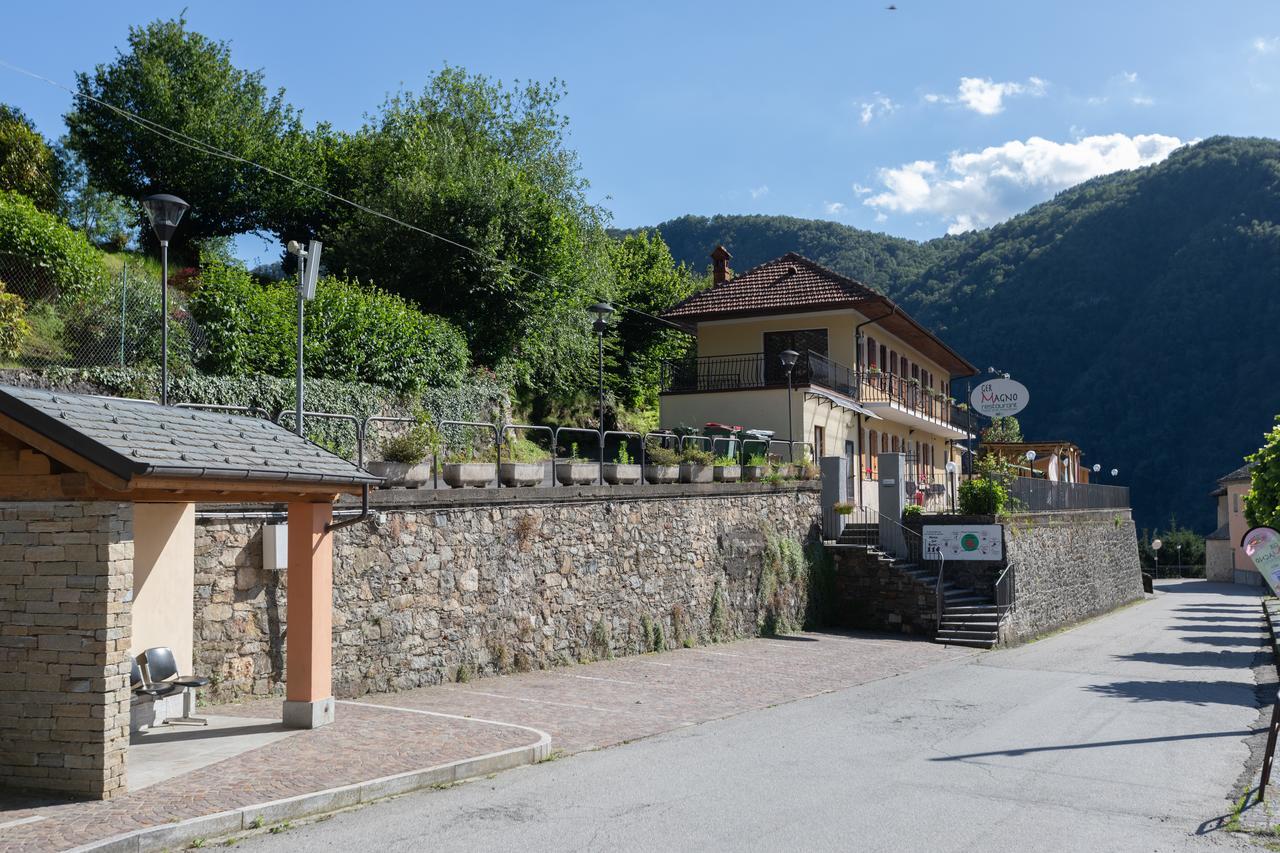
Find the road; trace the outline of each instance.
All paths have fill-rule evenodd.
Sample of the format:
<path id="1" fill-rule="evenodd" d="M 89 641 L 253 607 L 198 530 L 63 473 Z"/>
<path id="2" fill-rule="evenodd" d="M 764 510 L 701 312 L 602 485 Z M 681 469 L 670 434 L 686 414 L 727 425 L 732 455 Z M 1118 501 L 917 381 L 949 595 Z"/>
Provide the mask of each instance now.
<path id="1" fill-rule="evenodd" d="M 1241 848 L 1246 838 L 1207 828 L 1221 823 L 1249 757 L 1248 737 L 1261 727 L 1253 666 L 1261 663 L 1262 625 L 1257 598 L 1233 587 L 1171 581 L 1153 599 L 1032 644 L 934 665 L 911 673 L 453 787 L 404 797 L 238 843 L 244 850 L 701 850 L 852 849 L 869 851 L 1076 850 L 1156 851 Z"/>

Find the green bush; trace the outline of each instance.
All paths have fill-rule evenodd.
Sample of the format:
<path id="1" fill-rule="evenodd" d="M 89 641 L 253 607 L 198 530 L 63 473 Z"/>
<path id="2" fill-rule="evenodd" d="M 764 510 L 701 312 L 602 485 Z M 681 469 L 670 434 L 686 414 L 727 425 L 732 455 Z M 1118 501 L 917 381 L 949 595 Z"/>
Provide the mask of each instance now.
<path id="1" fill-rule="evenodd" d="M 998 515 L 1003 512 L 1008 498 L 1005 488 L 996 480 L 982 477 L 968 480 L 959 486 L 959 506 L 961 514 L 970 515 Z"/>
<path id="2" fill-rule="evenodd" d="M 645 447 L 645 464 L 656 466 L 671 466 L 679 464 L 681 457 L 676 451 L 662 446 L 653 442 L 648 442 Z"/>
<path id="3" fill-rule="evenodd" d="M 535 463 L 544 462 L 551 458 L 551 454 L 547 449 L 524 437 L 509 439 L 503 444 L 501 454 L 503 461 L 519 463 Z"/>
<path id="4" fill-rule="evenodd" d="M 306 306 L 305 360 L 308 374 L 346 381 L 364 381 L 407 393 L 425 388 L 458 386 L 465 373 L 470 355 L 464 337 L 448 320 L 421 312 L 409 302 L 377 288 L 335 278 L 323 278 L 317 285 L 316 298 Z M 283 376 L 294 373 L 296 355 L 296 290 L 290 281 L 259 285 L 242 266 L 215 261 L 204 266 L 192 310 L 208 341 L 208 354 L 200 365 L 206 371 L 222 375 L 246 375 L 256 373 Z"/>
<path id="5" fill-rule="evenodd" d="M 680 461 L 685 464 L 706 466 L 705 465 L 713 465 L 716 456 L 709 450 L 701 448 L 693 444 L 689 444 L 684 448 L 680 454 Z"/>
<path id="6" fill-rule="evenodd" d="M 7 292 L 4 282 L 0 281 L 0 358 L 11 360 L 17 357 L 22 349 L 24 343 L 32 333 L 32 328 L 26 319 L 26 302 L 18 295 Z"/>
<path id="7" fill-rule="evenodd" d="M 915 519 L 923 518 L 924 512 L 923 507 L 916 504 L 907 504 L 902 511 L 902 520 Z"/>
<path id="8" fill-rule="evenodd" d="M 26 298 L 75 298 L 90 292 L 104 277 L 102 254 L 79 232 L 71 228 L 55 215 L 41 211 L 31 200 L 13 191 L 0 192 L 0 253 L 9 256 L 10 284 L 18 294 Z"/>

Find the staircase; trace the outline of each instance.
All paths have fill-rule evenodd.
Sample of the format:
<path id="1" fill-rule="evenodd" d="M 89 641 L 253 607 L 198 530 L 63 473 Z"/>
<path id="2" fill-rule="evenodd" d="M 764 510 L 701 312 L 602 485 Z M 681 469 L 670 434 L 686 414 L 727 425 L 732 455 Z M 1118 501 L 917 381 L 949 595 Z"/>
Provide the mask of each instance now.
<path id="1" fill-rule="evenodd" d="M 993 648 L 999 641 L 1000 608 L 988 597 L 978 595 L 972 590 L 944 580 L 943 587 L 943 615 L 934 638 L 937 643 L 988 649 Z M 878 525 L 867 523 L 849 523 L 844 526 L 836 543 L 837 547 L 855 547 L 877 557 L 880 562 L 890 564 L 893 569 L 913 579 L 936 593 L 937 585 L 937 569 L 920 566 L 914 562 L 898 559 L 879 550 Z"/>

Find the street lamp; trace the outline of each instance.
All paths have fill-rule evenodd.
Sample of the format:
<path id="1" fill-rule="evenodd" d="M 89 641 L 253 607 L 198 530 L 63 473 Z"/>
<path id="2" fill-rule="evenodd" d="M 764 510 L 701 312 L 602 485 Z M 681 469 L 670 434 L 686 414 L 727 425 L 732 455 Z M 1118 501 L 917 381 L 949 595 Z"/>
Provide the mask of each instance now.
<path id="1" fill-rule="evenodd" d="M 162 254 L 161 306 L 162 310 L 161 405 L 168 405 L 168 332 L 169 316 L 167 286 L 168 279 L 167 264 L 167 252 L 169 242 L 184 214 L 190 207 L 186 202 L 175 196 L 167 194 L 155 194 L 142 199 L 142 203 L 154 232 L 160 243 Z"/>
<path id="2" fill-rule="evenodd" d="M 1100 474 L 1101 470 L 1101 464 L 1096 463 L 1092 466 L 1091 470 L 1094 475 Z"/>
<path id="3" fill-rule="evenodd" d="M 954 460 L 948 460 L 944 466 L 950 483 L 951 501 L 952 512 L 956 512 L 956 498 L 955 477 L 958 466 Z"/>
<path id="4" fill-rule="evenodd" d="M 788 389 L 787 402 L 789 439 L 789 461 L 794 463 L 794 436 L 792 402 L 792 387 L 793 371 L 799 355 L 796 351 L 789 349 L 780 353 L 780 359 L 787 372 Z"/>
<path id="5" fill-rule="evenodd" d="M 1110 474 L 1113 478 L 1117 476 L 1119 472 L 1117 468 L 1113 468 L 1110 470 Z"/>
<path id="6" fill-rule="evenodd" d="M 1181 555 L 1182 545 L 1177 543 L 1176 548 L 1177 563 L 1178 571 L 1178 576 L 1181 577 Z"/>
<path id="7" fill-rule="evenodd" d="M 1157 538 L 1152 541 L 1151 546 L 1154 554 L 1155 566 L 1155 571 L 1156 577 L 1159 577 L 1159 552 L 1163 545 L 1162 540 Z"/>
<path id="8" fill-rule="evenodd" d="M 1025 457 L 1028 463 L 1029 477 L 1033 480 L 1035 475 L 1034 462 L 1037 457 L 1035 450 L 1026 450 Z"/>
<path id="9" fill-rule="evenodd" d="M 599 481 L 603 484 L 605 416 L 605 404 L 603 378 L 603 337 L 608 328 L 608 319 L 614 311 L 613 306 L 606 302 L 600 302 L 591 306 L 588 310 L 596 315 L 593 327 L 598 337 L 598 394 L 599 416 Z"/>

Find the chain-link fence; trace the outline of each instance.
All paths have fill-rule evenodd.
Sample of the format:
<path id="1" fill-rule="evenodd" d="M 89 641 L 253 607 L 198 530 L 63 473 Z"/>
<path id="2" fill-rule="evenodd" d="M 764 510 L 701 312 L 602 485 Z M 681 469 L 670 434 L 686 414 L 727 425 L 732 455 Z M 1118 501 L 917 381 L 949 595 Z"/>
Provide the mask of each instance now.
<path id="1" fill-rule="evenodd" d="M 71 296 L 62 290 L 53 274 L 20 256 L 0 253 L 0 280 L 8 292 L 20 296 L 25 302 L 26 333 L 19 335 L 16 348 L 1 357 L 12 366 L 37 368 L 57 365 L 81 367 L 102 366 L 127 367 L 159 363 L 161 350 L 162 316 L 159 273 L 120 255 L 118 268 L 104 270 L 99 279 Z M 172 366 L 197 363 L 205 348 L 205 339 L 188 309 L 188 294 L 169 286 L 169 357 Z M 17 319 L 5 313 L 0 322 L 14 324 Z"/>

